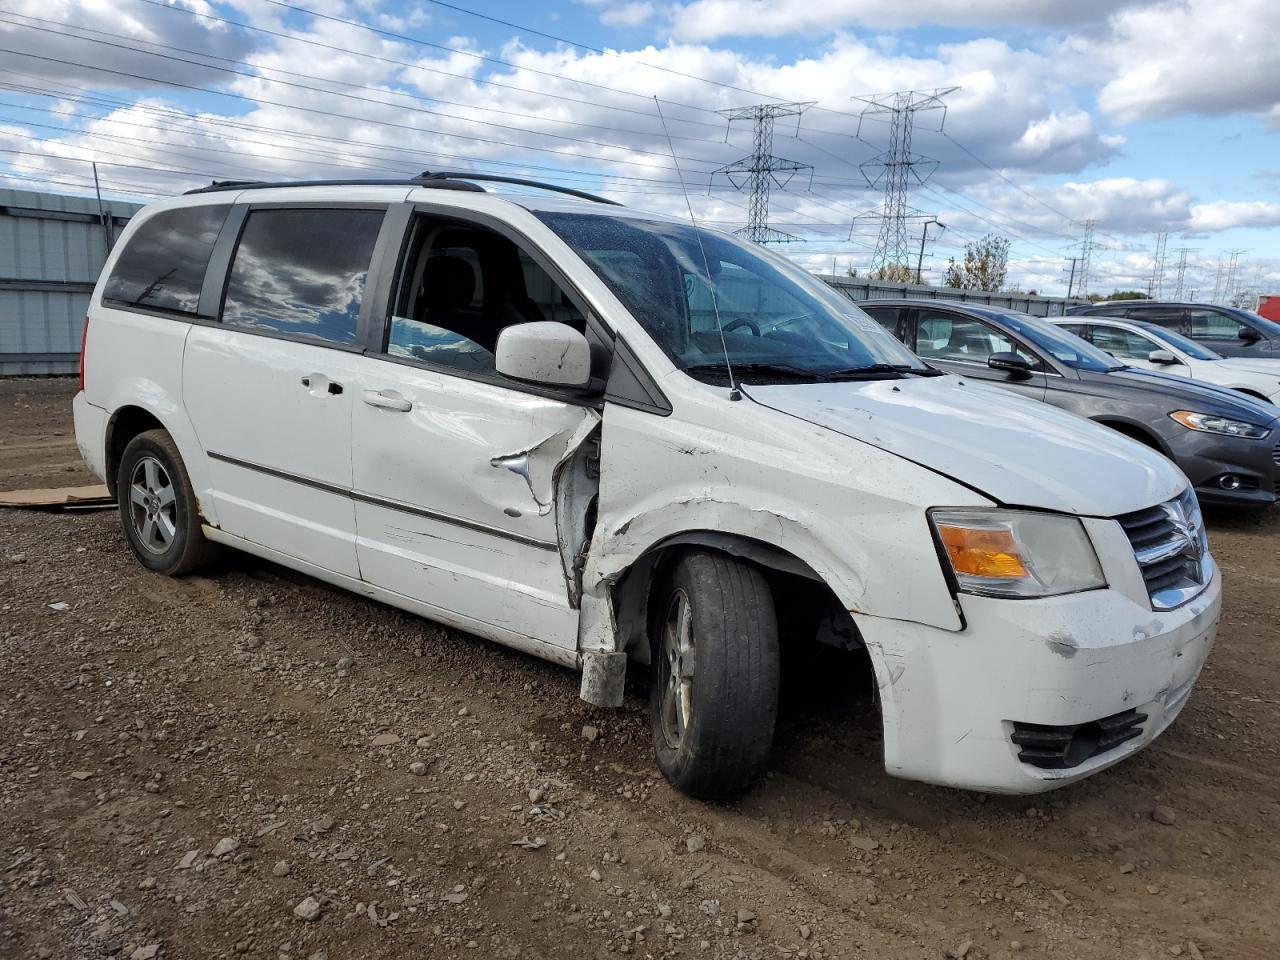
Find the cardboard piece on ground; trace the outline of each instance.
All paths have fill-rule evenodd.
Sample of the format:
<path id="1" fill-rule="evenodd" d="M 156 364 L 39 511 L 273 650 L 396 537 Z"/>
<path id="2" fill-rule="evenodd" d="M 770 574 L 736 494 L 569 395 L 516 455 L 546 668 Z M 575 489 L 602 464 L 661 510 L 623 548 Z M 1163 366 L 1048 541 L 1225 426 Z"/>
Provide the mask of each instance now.
<path id="1" fill-rule="evenodd" d="M 114 500 L 110 495 L 105 485 L 96 484 L 77 487 L 30 489 L 0 492 L 0 507 L 81 509 L 106 508 L 114 506 Z"/>

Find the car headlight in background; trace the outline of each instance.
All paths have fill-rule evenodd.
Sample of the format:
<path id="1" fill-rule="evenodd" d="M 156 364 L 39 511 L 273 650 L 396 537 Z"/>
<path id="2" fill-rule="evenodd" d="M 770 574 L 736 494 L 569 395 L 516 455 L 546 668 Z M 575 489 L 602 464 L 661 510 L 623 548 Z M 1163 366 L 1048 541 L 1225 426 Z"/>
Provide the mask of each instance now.
<path id="1" fill-rule="evenodd" d="M 1261 439 L 1266 437 L 1270 431 L 1268 427 L 1214 415 L 1187 411 L 1176 411 L 1169 414 L 1171 418 L 1186 428 L 1196 431 L 1252 439 Z"/>
<path id="2" fill-rule="evenodd" d="M 998 509 L 947 509 L 931 511 L 931 520 L 962 592 L 982 595 L 1019 598 L 1047 597 L 1107 586 L 1094 549 L 1079 519 L 1069 516 Z"/>

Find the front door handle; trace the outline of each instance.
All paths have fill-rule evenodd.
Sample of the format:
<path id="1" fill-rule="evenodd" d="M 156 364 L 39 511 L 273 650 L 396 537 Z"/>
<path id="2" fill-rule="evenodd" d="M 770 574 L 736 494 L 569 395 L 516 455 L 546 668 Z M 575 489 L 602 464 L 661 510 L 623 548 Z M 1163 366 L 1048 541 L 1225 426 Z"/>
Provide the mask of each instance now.
<path id="1" fill-rule="evenodd" d="M 409 412 L 412 408 L 412 402 L 394 390 L 375 391 L 371 390 L 363 390 L 363 399 L 366 404 L 383 409 L 401 412 Z"/>
<path id="2" fill-rule="evenodd" d="M 341 395 L 344 390 L 343 384 L 331 380 L 323 374 L 314 373 L 301 377 L 301 385 L 306 388 L 314 396 L 325 394 L 334 396 Z"/>

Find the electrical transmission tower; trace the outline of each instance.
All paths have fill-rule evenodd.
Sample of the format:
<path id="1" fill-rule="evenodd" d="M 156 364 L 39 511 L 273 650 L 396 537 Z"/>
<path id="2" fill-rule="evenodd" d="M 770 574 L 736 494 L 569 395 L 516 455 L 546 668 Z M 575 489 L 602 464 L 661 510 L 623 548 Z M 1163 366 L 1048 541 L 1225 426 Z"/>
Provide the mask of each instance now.
<path id="1" fill-rule="evenodd" d="M 915 114 L 927 111 L 942 110 L 942 118 L 938 130 L 945 122 L 945 97 L 959 88 L 951 87 L 920 91 L 914 90 L 852 98 L 865 104 L 860 116 L 858 134 L 861 139 L 862 122 L 869 117 L 888 115 L 890 146 L 873 159 L 859 165 L 871 188 L 883 187 L 884 194 L 880 230 L 871 264 L 873 272 L 892 265 L 903 266 L 909 263 L 912 239 L 908 234 L 908 186 L 913 177 L 921 186 L 926 182 L 938 162 L 912 152 L 912 132 Z"/>
<path id="2" fill-rule="evenodd" d="M 1083 221 L 1084 235 L 1080 245 L 1079 270 L 1078 277 L 1077 296 L 1084 298 L 1088 297 L 1090 280 L 1091 260 L 1094 244 L 1093 236 L 1096 220 L 1091 218 Z"/>
<path id="3" fill-rule="evenodd" d="M 1164 269 L 1166 257 L 1167 231 L 1159 231 L 1156 236 L 1156 244 L 1154 253 L 1152 274 L 1148 286 L 1148 296 L 1157 299 L 1162 298 Z"/>
<path id="4" fill-rule="evenodd" d="M 1229 259 L 1223 293 L 1223 297 L 1226 303 L 1230 304 L 1237 295 L 1237 271 L 1240 255 L 1249 251 L 1245 248 L 1237 248 L 1229 251 Z"/>
<path id="5" fill-rule="evenodd" d="M 730 128 L 735 120 L 751 120 L 754 125 L 754 144 L 752 155 L 718 168 L 713 174 L 722 174 L 740 191 L 748 189 L 750 193 L 748 224 L 736 232 L 757 243 L 786 242 L 801 239 L 792 235 L 769 228 L 768 223 L 770 189 L 775 186 L 781 189 L 800 171 L 813 169 L 811 165 L 772 156 L 773 126 L 778 118 L 796 116 L 798 130 L 800 117 L 815 101 L 764 104 L 718 111 L 728 119 Z"/>
<path id="6" fill-rule="evenodd" d="M 1176 278 L 1174 300 L 1183 300 L 1186 295 L 1186 276 L 1189 254 L 1196 252 L 1198 248 L 1180 247 L 1175 250 L 1179 255 L 1176 271 Z"/>

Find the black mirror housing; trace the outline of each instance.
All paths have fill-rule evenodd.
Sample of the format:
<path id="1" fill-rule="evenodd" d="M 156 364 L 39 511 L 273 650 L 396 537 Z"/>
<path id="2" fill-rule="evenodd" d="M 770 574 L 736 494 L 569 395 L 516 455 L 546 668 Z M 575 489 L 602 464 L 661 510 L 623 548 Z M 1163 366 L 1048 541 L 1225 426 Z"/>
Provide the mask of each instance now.
<path id="1" fill-rule="evenodd" d="M 1243 341 L 1252 343 L 1262 339 L 1261 334 L 1254 328 L 1247 326 L 1241 326 L 1238 332 L 1238 338 Z"/>
<path id="2" fill-rule="evenodd" d="M 1032 370 L 1030 363 L 1023 357 L 1013 351 L 1001 351 L 990 354 L 986 364 L 991 368 L 1005 372 L 1018 379 L 1024 379 L 1031 376 Z"/>

